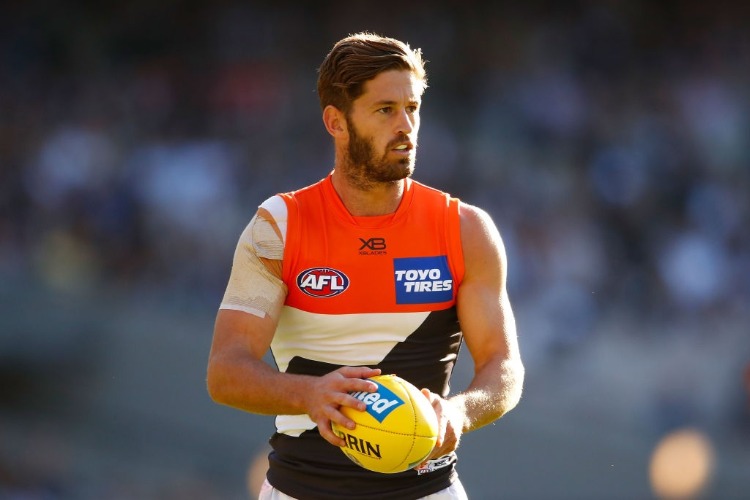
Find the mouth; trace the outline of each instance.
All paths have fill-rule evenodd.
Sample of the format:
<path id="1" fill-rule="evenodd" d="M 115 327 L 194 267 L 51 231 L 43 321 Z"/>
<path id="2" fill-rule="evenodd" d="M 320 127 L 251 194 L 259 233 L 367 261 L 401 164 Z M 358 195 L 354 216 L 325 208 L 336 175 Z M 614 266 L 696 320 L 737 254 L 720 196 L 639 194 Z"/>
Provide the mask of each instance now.
<path id="1" fill-rule="evenodd" d="M 393 147 L 392 150 L 398 153 L 406 153 L 410 152 L 413 148 L 413 146 L 409 143 L 400 143 Z"/>

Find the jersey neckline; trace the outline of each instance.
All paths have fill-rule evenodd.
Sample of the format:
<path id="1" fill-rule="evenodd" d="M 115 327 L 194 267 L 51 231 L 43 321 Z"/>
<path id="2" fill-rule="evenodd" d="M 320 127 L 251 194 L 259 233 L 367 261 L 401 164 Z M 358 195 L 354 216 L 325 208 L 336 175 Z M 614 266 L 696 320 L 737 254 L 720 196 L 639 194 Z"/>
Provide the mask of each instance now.
<path id="1" fill-rule="evenodd" d="M 325 192 L 325 197 L 330 200 L 337 216 L 341 219 L 354 226 L 369 229 L 375 229 L 387 227 L 402 219 L 408 210 L 413 198 L 413 181 L 410 177 L 405 179 L 404 193 L 398 207 L 395 212 L 388 214 L 376 216 L 353 216 L 348 210 L 333 186 L 331 173 L 326 178 L 323 184 Z"/>

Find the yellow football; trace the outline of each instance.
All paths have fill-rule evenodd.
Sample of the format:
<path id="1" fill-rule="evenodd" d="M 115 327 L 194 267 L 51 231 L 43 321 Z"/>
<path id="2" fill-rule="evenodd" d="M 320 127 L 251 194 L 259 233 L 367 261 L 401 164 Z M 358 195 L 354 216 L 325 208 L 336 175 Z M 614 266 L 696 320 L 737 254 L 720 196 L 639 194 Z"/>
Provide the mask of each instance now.
<path id="1" fill-rule="evenodd" d="M 414 385 L 395 375 L 380 375 L 369 379 L 377 384 L 378 388 L 377 392 L 356 392 L 351 394 L 368 405 L 364 412 L 348 407 L 342 407 L 341 411 L 356 423 L 355 430 L 350 430 L 333 423 L 332 427 L 335 434 L 342 438 L 347 444 L 341 449 L 352 461 L 369 470 L 382 473 L 395 473 L 414 468 L 427 458 L 433 449 L 437 438 L 438 424 L 436 415 L 429 401 Z"/>

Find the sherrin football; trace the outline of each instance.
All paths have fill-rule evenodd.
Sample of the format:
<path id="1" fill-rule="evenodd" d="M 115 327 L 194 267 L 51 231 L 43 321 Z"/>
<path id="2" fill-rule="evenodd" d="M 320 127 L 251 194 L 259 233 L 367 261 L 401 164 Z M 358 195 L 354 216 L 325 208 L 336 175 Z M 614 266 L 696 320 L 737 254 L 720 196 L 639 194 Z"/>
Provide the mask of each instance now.
<path id="1" fill-rule="evenodd" d="M 438 427 L 437 417 L 429 401 L 414 385 L 395 375 L 379 375 L 369 379 L 377 384 L 378 388 L 377 392 L 355 392 L 350 394 L 367 404 L 365 412 L 348 407 L 341 407 L 342 413 L 355 422 L 356 426 L 354 430 L 350 430 L 333 423 L 332 427 L 335 434 L 342 438 L 347 444 L 341 449 L 346 456 L 363 468 L 380 473 L 398 473 L 415 467 L 425 460 L 433 449 L 437 439 Z"/>

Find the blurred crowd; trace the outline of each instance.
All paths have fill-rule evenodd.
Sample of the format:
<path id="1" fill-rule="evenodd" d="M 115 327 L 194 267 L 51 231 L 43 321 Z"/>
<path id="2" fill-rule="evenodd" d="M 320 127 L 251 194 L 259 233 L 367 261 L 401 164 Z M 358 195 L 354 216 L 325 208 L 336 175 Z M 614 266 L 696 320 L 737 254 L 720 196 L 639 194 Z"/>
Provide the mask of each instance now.
<path id="1" fill-rule="evenodd" d="M 334 41 L 355 29 L 370 29 L 398 37 L 424 49 L 431 80 L 425 99 L 417 178 L 489 209 L 502 229 L 511 260 L 511 287 L 515 297 L 560 311 L 574 337 L 600 309 L 623 303 L 646 315 L 691 315 L 741 306 L 750 300 L 750 109 L 750 38 L 745 26 L 747 7 L 719 8 L 700 2 L 577 2 L 575 7 L 536 1 L 524 6 L 485 2 L 416 2 L 404 15 L 358 3 L 327 2 L 318 6 L 224 1 L 199 7 L 188 3 L 135 1 L 126 5 L 70 6 L 61 2 L 10 2 L 0 21 L 0 251 L 3 276 L 33 277 L 62 290 L 102 285 L 155 286 L 217 294 L 228 273 L 227 255 L 254 209 L 267 195 L 319 179 L 332 167 L 331 145 L 320 124 L 315 88 L 316 66 Z"/>
<path id="2" fill-rule="evenodd" d="M 0 275 L 1 287 L 34 283 L 62 293 L 88 293 L 106 287 L 133 292 L 157 289 L 177 296 L 198 296 L 218 306 L 238 236 L 258 205 L 270 194 L 307 185 L 325 176 L 332 166 L 332 146 L 322 126 L 315 88 L 317 66 L 335 41 L 353 31 L 368 30 L 402 39 L 424 50 L 431 85 L 424 98 L 416 178 L 489 210 L 501 229 L 510 259 L 509 292 L 522 315 L 528 308 L 526 354 L 559 352 L 591 336 L 600 317 L 622 311 L 644 322 L 659 323 L 741 317 L 750 295 L 750 9 L 743 2 L 616 1 L 536 2 L 414 1 L 409 3 L 220 1 L 200 3 L 174 0 L 89 3 L 32 0 L 0 6 Z"/>
<path id="3" fill-rule="evenodd" d="M 352 31 L 367 29 L 398 37 L 425 50 L 431 85 L 425 97 L 416 178 L 488 209 L 502 230 L 510 259 L 510 289 L 516 301 L 531 304 L 554 330 L 543 343 L 563 346 L 584 337 L 600 314 L 622 306 L 645 318 L 663 320 L 737 311 L 750 301 L 750 64 L 749 8 L 737 2 L 719 6 L 702 2 L 532 2 L 522 5 L 487 2 L 416 2 L 402 13 L 361 3 L 326 2 L 321 4 L 223 1 L 204 5 L 173 0 L 96 6 L 52 1 L 9 2 L 0 19 L 0 272 L 7 282 L 34 279 L 56 290 L 77 291 L 112 285 L 126 289 L 157 288 L 219 300 L 237 237 L 258 204 L 272 194 L 323 178 L 333 164 L 331 146 L 320 121 L 315 85 L 317 66 L 334 41 Z"/>

